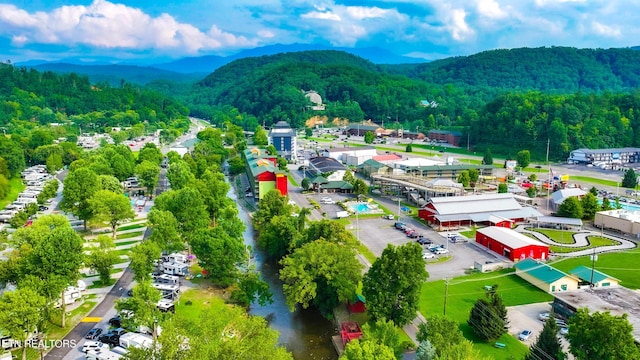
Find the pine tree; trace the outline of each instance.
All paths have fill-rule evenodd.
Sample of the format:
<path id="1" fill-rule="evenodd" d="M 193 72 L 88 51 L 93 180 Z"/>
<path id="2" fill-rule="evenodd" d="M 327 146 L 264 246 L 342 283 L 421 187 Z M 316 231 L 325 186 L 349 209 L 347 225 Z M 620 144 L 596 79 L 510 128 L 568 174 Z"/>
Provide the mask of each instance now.
<path id="1" fill-rule="evenodd" d="M 567 355 L 563 352 L 562 347 L 557 336 L 558 331 L 558 327 L 552 315 L 547 320 L 542 330 L 535 343 L 531 346 L 530 351 L 525 358 L 525 360 L 536 360 L 540 359 L 549 360 L 564 360 Z"/>
<path id="2" fill-rule="evenodd" d="M 472 328 L 477 336 L 486 341 L 497 339 L 505 332 L 504 321 L 493 309 L 490 303 L 484 299 L 478 299 L 471 311 L 468 323 Z"/>

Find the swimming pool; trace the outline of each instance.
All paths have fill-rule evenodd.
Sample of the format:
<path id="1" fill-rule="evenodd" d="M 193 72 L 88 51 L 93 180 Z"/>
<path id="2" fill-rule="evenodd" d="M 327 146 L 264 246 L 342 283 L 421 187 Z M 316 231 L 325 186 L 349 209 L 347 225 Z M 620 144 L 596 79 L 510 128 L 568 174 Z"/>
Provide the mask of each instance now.
<path id="1" fill-rule="evenodd" d="M 369 208 L 368 204 L 360 203 L 356 203 L 358 204 L 353 204 L 349 206 L 350 209 L 357 213 L 365 213 L 370 212 L 374 209 L 370 207 Z"/>

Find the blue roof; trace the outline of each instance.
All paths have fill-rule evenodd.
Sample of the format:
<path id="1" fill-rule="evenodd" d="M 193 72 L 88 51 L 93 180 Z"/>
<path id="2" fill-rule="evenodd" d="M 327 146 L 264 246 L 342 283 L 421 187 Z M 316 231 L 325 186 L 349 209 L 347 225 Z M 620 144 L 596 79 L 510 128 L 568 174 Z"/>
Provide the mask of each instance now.
<path id="1" fill-rule="evenodd" d="M 563 272 L 548 265 L 535 260 L 530 258 L 525 259 L 515 264 L 515 268 L 520 271 L 525 272 L 539 280 L 548 284 L 550 284 L 565 277 L 571 276 Z"/>
<path id="2" fill-rule="evenodd" d="M 586 281 L 591 281 L 592 269 L 586 266 L 579 266 L 569 272 L 572 274 Z M 593 269 L 593 282 L 591 283 L 596 283 L 600 282 L 604 280 L 610 279 L 619 280 L 597 270 Z"/>

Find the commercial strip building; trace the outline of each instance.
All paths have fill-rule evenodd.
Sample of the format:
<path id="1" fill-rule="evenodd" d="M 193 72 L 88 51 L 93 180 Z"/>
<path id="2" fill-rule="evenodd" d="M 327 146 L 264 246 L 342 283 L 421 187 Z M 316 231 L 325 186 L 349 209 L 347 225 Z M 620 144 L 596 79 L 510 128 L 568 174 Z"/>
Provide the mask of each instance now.
<path id="1" fill-rule="evenodd" d="M 571 151 L 567 161 L 572 163 L 593 164 L 600 163 L 610 165 L 616 165 L 640 162 L 640 148 L 623 148 L 601 149 L 593 149 L 582 148 Z"/>
<path id="2" fill-rule="evenodd" d="M 549 247 L 548 245 L 506 227 L 498 226 L 490 226 L 476 230 L 476 242 L 499 255 L 514 261 L 521 261 L 527 259 L 536 259 L 547 260 L 549 253 Z M 498 222 L 498 224 L 504 224 L 504 222 Z"/>
<path id="3" fill-rule="evenodd" d="M 602 211 L 595 213 L 594 225 L 595 227 L 608 230 L 613 230 L 625 234 L 640 238 L 640 212 L 622 209 L 616 209 L 614 210 Z"/>
<path id="4" fill-rule="evenodd" d="M 514 223 L 519 223 L 531 218 L 536 218 L 543 215 L 535 209 L 527 206 L 523 207 L 515 198 L 513 194 L 506 193 L 502 194 L 496 193 L 466 196 L 438 197 L 433 197 L 429 199 L 426 205 L 418 211 L 418 216 L 423 219 L 431 226 L 441 231 L 452 228 L 458 228 L 462 226 L 479 225 L 491 225 L 491 220 L 496 217 L 510 220 Z"/>
<path id="5" fill-rule="evenodd" d="M 285 172 L 277 168 L 276 163 L 276 157 L 268 155 L 258 148 L 252 148 L 244 151 L 246 173 L 253 196 L 257 199 L 262 199 L 266 193 L 274 189 L 279 190 L 282 195 L 288 195 L 288 179 Z"/>
<path id="6" fill-rule="evenodd" d="M 333 148 L 325 149 L 320 152 L 320 156 L 327 157 L 340 161 L 344 164 L 357 166 L 362 164 L 366 161 L 371 159 L 377 155 L 377 151 L 374 147 L 370 146 L 364 146 L 360 147 L 353 147 Z"/>

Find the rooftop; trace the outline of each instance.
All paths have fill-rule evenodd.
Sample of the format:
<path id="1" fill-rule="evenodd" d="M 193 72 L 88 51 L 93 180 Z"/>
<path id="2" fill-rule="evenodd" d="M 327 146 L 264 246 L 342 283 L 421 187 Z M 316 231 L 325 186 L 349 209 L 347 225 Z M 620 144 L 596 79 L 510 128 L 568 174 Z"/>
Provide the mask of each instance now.
<path id="1" fill-rule="evenodd" d="M 582 148 L 571 151 L 574 152 L 582 152 L 586 154 L 598 154 L 621 153 L 629 153 L 640 152 L 640 148 L 637 148 L 627 147 L 626 148 L 622 148 L 600 149 L 594 149 Z"/>
<path id="2" fill-rule="evenodd" d="M 514 265 L 516 269 L 522 272 L 526 272 L 528 274 L 545 283 L 550 284 L 556 281 L 565 277 L 569 277 L 571 276 L 563 272 L 548 265 L 535 260 L 530 258 L 527 258 L 521 261 L 520 261 Z"/>
<path id="3" fill-rule="evenodd" d="M 332 158 L 326 157 L 317 157 L 309 160 L 309 163 L 319 171 L 322 173 L 330 172 L 333 171 L 346 170 L 346 168 L 343 164 L 336 160 Z"/>
<path id="4" fill-rule="evenodd" d="M 492 226 L 483 228 L 479 229 L 478 228 L 477 232 L 492 238 L 513 249 L 520 248 L 532 245 L 538 246 L 542 246 L 547 247 L 548 245 L 513 230 L 507 228 Z"/>
<path id="5" fill-rule="evenodd" d="M 640 293 L 623 287 L 609 287 L 605 288 L 594 288 L 582 290 L 577 290 L 565 292 L 557 292 L 552 295 L 577 309 L 580 308 L 588 308 L 591 313 L 596 312 L 609 312 L 613 315 L 620 316 L 624 314 L 628 315 L 628 320 L 633 327 L 633 335 L 637 343 L 640 342 Z"/>
<path id="6" fill-rule="evenodd" d="M 476 213 L 493 212 L 511 210 L 520 210 L 522 207 L 511 194 L 503 194 L 485 194 L 465 196 L 441 197 L 430 198 L 430 202 L 438 212 L 441 215 L 465 213 Z"/>
<path id="7" fill-rule="evenodd" d="M 574 275 L 588 282 L 597 283 L 608 279 L 612 279 L 619 280 L 606 274 L 594 269 L 584 266 L 580 266 L 570 271 L 570 274 Z M 593 281 L 590 280 L 593 279 Z"/>

